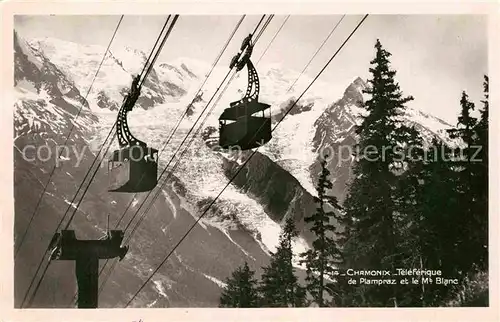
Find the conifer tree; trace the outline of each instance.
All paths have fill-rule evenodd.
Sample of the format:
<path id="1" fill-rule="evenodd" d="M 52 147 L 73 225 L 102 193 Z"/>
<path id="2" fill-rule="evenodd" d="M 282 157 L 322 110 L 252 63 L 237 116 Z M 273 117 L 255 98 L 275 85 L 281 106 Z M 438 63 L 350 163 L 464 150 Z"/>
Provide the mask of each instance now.
<path id="1" fill-rule="evenodd" d="M 423 267 L 433 267 L 441 270 L 443 275 L 458 277 L 461 281 L 460 285 L 446 288 L 430 285 L 421 286 L 421 294 L 418 298 L 415 293 L 405 297 L 413 306 L 420 300 L 422 306 L 435 306 L 445 304 L 448 298 L 460 293 L 470 280 L 477 278 L 477 269 L 483 272 L 487 264 L 487 252 L 484 246 L 487 245 L 487 173 L 487 155 L 487 151 L 483 146 L 487 140 L 487 120 L 488 106 L 487 77 L 485 77 L 485 101 L 479 122 L 471 116 L 474 106 L 464 91 L 460 100 L 461 110 L 457 127 L 449 130 L 450 137 L 460 139 L 463 144 L 463 148 L 452 150 L 436 138 L 432 143 L 419 174 L 419 184 L 415 185 L 417 193 L 416 206 L 408 210 L 412 223 L 404 241 L 418 241 L 411 245 L 415 254 L 420 254 L 420 262 Z M 407 262 L 406 266 L 416 266 L 411 262 Z M 479 147 L 479 156 L 473 156 Z M 417 236 L 416 240 L 410 236 Z"/>
<path id="2" fill-rule="evenodd" d="M 454 218 L 454 223 L 460 228 L 455 237 L 455 248 L 460 252 L 455 259 L 455 264 L 459 269 L 457 278 L 464 280 L 471 271 L 480 258 L 477 236 L 480 224 L 476 221 L 477 217 L 476 208 L 478 198 L 477 192 L 474 188 L 474 184 L 476 176 L 475 165 L 473 161 L 474 153 L 474 148 L 477 138 L 476 128 L 477 126 L 477 119 L 471 115 L 475 107 L 474 103 L 470 101 L 468 95 L 463 91 L 460 101 L 461 109 L 456 128 L 448 130 L 451 138 L 455 138 L 461 140 L 462 146 L 454 150 L 454 158 L 453 167 L 457 174 L 456 190 L 459 206 Z"/>
<path id="3" fill-rule="evenodd" d="M 485 74 L 483 85 L 484 98 L 481 102 L 483 103 L 483 107 L 480 111 L 480 119 L 477 125 L 476 130 L 478 136 L 478 140 L 477 140 L 480 144 L 484 144 L 484 146 L 481 153 L 485 153 L 484 164 L 487 168 L 488 160 L 487 156 L 488 154 L 488 128 L 489 124 L 488 120 L 489 116 L 489 78 Z"/>
<path id="4" fill-rule="evenodd" d="M 403 266 L 424 269 L 429 268 L 442 271 L 443 276 L 457 276 L 457 269 L 454 264 L 457 253 L 455 243 L 459 234 L 459 226 L 451 225 L 459 208 L 456 191 L 457 177 L 449 161 L 451 150 L 439 138 L 434 138 L 429 146 L 422 155 L 422 160 L 409 169 L 405 176 L 417 178 L 413 182 L 402 177 L 399 189 L 403 195 L 407 194 L 406 200 L 413 200 L 411 204 L 406 204 L 406 208 L 399 208 L 406 214 L 404 223 L 400 229 L 401 239 L 400 249 L 405 252 Z M 423 284 L 420 276 L 420 284 L 407 286 L 399 294 L 404 294 L 400 304 L 407 306 L 438 306 L 448 294 L 450 288 L 432 284 Z"/>
<path id="5" fill-rule="evenodd" d="M 342 256 L 336 240 L 338 234 L 337 229 L 333 223 L 339 219 L 336 211 L 342 210 L 336 197 L 327 195 L 328 190 L 332 188 L 332 184 L 328 177 L 330 173 L 326 166 L 326 162 L 324 159 L 321 163 L 322 170 L 316 188 L 318 195 L 314 199 L 318 207 L 315 213 L 311 216 L 305 218 L 305 222 L 312 225 L 311 230 L 317 238 L 312 242 L 312 249 L 301 254 L 301 262 L 306 264 L 306 289 L 311 295 L 315 303 L 321 307 L 327 306 L 328 302 L 324 295 L 328 295 L 338 302 L 338 293 L 335 289 L 335 284 L 337 267 L 342 261 Z"/>
<path id="6" fill-rule="evenodd" d="M 489 191 L 488 186 L 488 159 L 489 155 L 488 150 L 488 130 L 489 124 L 488 120 L 489 114 L 489 78 L 485 75 L 483 84 L 484 98 L 482 101 L 483 107 L 480 111 L 480 118 L 476 126 L 476 131 L 477 136 L 473 149 L 473 153 L 476 154 L 471 161 L 474 166 L 474 177 L 473 190 L 476 196 L 475 201 L 475 213 L 477 225 L 475 245 L 477 245 L 478 257 L 477 265 L 479 270 L 487 271 L 488 263 L 488 195 Z"/>
<path id="7" fill-rule="evenodd" d="M 292 262 L 293 258 L 292 243 L 293 239 L 298 236 L 292 217 L 289 217 L 285 222 L 284 227 L 280 236 L 280 240 L 276 252 L 272 254 L 270 263 L 267 267 L 263 267 L 264 272 L 261 277 L 261 281 L 259 289 L 261 299 L 261 306 L 268 307 L 301 307 L 305 305 L 305 290 L 299 285 Z"/>
<path id="8" fill-rule="evenodd" d="M 407 129 L 407 134 L 405 140 L 400 142 L 400 157 L 395 159 L 395 162 L 399 162 L 399 166 L 402 170 L 395 179 L 395 184 L 392 199 L 394 203 L 393 223 L 397 242 L 398 261 L 393 264 L 399 263 L 400 268 L 426 268 L 426 256 L 425 252 L 427 243 L 427 223 L 423 210 L 419 208 L 425 198 L 424 179 L 426 172 L 426 155 L 423 145 L 423 140 L 419 132 L 413 127 Z M 425 306 L 424 289 L 419 285 L 410 284 L 398 289 L 397 306 Z"/>
<path id="9" fill-rule="evenodd" d="M 257 286 L 257 280 L 254 279 L 255 272 L 250 269 L 246 261 L 242 267 L 238 267 L 226 281 L 227 286 L 224 289 L 221 295 L 219 307 L 247 308 L 258 307 L 259 301 Z"/>
<path id="10" fill-rule="evenodd" d="M 467 94 L 463 92 L 460 100 L 461 112 L 459 116 L 457 128 L 448 130 L 450 137 L 460 139 L 463 145 L 460 149 L 451 150 L 442 143 L 434 140 L 429 150 L 434 150 L 435 156 L 426 158 L 430 161 L 425 163 L 420 174 L 421 183 L 419 197 L 414 213 L 421 215 L 420 225 L 409 234 L 418 235 L 420 247 L 414 247 L 422 250 L 424 267 L 434 267 L 441 270 L 443 275 L 458 277 L 461 283 L 457 286 L 442 288 L 432 284 L 422 287 L 422 305 L 433 306 L 446 305 L 447 299 L 461 293 L 463 289 L 483 271 L 487 265 L 487 228 L 487 170 L 487 151 L 483 145 L 487 145 L 488 84 L 485 76 L 485 94 L 484 107 L 479 122 L 471 115 L 475 105 L 469 101 Z"/>
<path id="11" fill-rule="evenodd" d="M 446 226 L 439 232 L 443 237 L 440 243 L 446 246 L 441 255 L 447 259 L 442 261 L 444 274 L 454 276 L 460 280 L 459 285 L 453 287 L 447 292 L 440 294 L 441 304 L 447 304 L 446 297 L 459 297 L 459 303 L 465 303 L 475 296 L 463 291 L 487 271 L 488 261 L 488 254 L 487 250 L 488 242 L 488 126 L 488 77 L 485 75 L 483 108 L 480 112 L 479 120 L 471 115 L 476 105 L 470 101 L 466 93 L 462 92 L 460 103 L 461 109 L 456 128 L 448 130 L 450 137 L 458 139 L 461 144 L 459 148 L 454 149 L 451 154 L 455 161 L 449 166 L 453 172 L 450 176 L 453 186 L 448 188 L 448 199 L 453 201 L 453 206 L 443 211 L 448 213 L 448 222 L 454 224 Z M 482 291 L 477 294 L 487 296 L 487 285 L 482 285 Z M 480 302 L 484 303 L 484 299 L 476 299 Z"/>
<path id="12" fill-rule="evenodd" d="M 401 200 L 401 193 L 398 189 L 400 179 L 399 175 L 408 169 L 408 165 L 401 161 L 401 153 L 405 154 L 408 146 L 413 141 L 418 140 L 413 130 L 404 125 L 400 117 L 405 108 L 405 104 L 414 99 L 410 96 L 404 97 L 395 78 L 396 71 L 390 69 L 389 52 L 383 48 L 379 40 L 375 43 L 376 53 L 375 57 L 371 62 L 372 66 L 369 70 L 372 76 L 368 88 L 363 91 L 372 97 L 362 104 L 367 113 L 362 122 L 356 129 L 358 140 L 355 153 L 356 163 L 353 168 L 354 178 L 350 185 L 344 205 L 346 227 L 343 248 L 346 268 L 373 269 L 393 271 L 402 264 L 406 251 L 401 249 L 403 244 L 400 229 L 406 220 Z M 402 296 L 398 294 L 398 285 L 382 285 L 376 286 L 366 285 L 362 287 L 351 287 L 351 293 L 345 295 L 353 306 L 397 306 Z M 397 147 L 404 147 L 401 152 Z"/>

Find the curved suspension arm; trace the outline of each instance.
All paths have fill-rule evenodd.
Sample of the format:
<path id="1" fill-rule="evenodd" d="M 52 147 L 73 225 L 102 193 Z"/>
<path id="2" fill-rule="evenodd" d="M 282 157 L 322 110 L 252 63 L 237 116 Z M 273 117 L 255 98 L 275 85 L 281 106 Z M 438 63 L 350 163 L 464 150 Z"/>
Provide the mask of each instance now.
<path id="1" fill-rule="evenodd" d="M 127 127 L 127 112 L 125 112 L 124 105 L 122 105 L 118 114 L 117 122 L 116 127 L 118 141 L 120 148 L 122 148 L 128 145 L 129 141 L 127 137 L 123 128 L 124 126 Z"/>
<path id="2" fill-rule="evenodd" d="M 251 58 L 248 58 L 246 64 L 248 72 L 248 83 L 246 93 L 244 97 L 234 104 L 235 105 L 236 105 L 254 100 L 258 100 L 258 96 L 260 91 L 260 87 L 259 78 L 256 70 L 250 59 Z"/>
<path id="3" fill-rule="evenodd" d="M 141 145 L 146 146 L 146 143 L 142 142 L 132 135 L 128 126 L 127 117 L 129 111 L 131 111 L 137 99 L 140 94 L 140 90 L 139 88 L 127 95 L 122 105 L 118 114 L 117 121 L 117 135 L 120 148 L 128 146 L 137 145 Z"/>
<path id="4" fill-rule="evenodd" d="M 249 77 L 249 83 L 250 85 L 250 80 L 251 78 L 251 83 L 253 86 L 253 93 L 251 93 L 251 89 L 247 87 L 247 94 L 246 96 L 250 97 L 252 99 L 258 100 L 260 89 L 259 77 L 258 76 L 257 71 L 252 63 L 250 59 L 248 59 L 247 66 Z"/>

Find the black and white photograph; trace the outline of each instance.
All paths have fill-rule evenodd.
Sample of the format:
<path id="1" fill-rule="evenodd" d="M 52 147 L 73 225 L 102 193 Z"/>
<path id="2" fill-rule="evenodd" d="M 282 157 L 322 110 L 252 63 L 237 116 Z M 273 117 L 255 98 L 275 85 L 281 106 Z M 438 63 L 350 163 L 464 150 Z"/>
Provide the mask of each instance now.
<path id="1" fill-rule="evenodd" d="M 421 308 L 491 307 L 490 272 L 490 242 L 489 173 L 489 18 L 487 14 L 326 14 L 187 14 L 172 12 L 149 14 L 20 14 L 13 16 L 12 45 L 14 74 L 13 139 L 13 242 L 13 299 L 14 309 L 200 308 L 311 308 Z"/>

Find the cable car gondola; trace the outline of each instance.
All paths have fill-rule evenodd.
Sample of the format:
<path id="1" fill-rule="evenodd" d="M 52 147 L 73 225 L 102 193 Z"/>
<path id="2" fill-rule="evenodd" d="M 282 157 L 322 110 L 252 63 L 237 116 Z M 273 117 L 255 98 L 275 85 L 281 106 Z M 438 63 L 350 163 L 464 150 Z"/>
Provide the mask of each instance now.
<path id="1" fill-rule="evenodd" d="M 234 56 L 230 64 L 230 68 L 236 67 L 237 72 L 241 70 L 247 65 L 248 73 L 248 85 L 246 93 L 244 97 L 238 101 L 230 103 L 230 107 L 225 109 L 219 118 L 219 144 L 223 149 L 227 149 L 233 146 L 237 146 L 243 150 L 248 150 L 264 144 L 271 140 L 271 117 L 265 115 L 265 111 L 270 111 L 270 105 L 258 102 L 259 88 L 259 81 L 257 72 L 250 59 L 253 48 L 253 44 L 249 35 L 242 43 L 241 50 L 246 49 L 242 59 L 238 61 L 241 52 Z"/>
<path id="2" fill-rule="evenodd" d="M 133 81 L 131 91 L 126 96 L 117 117 L 117 135 L 120 149 L 113 152 L 108 162 L 109 187 L 108 191 L 115 192 L 125 192 L 129 193 L 144 192 L 152 190 L 157 184 L 158 150 L 148 147 L 147 144 L 134 137 L 130 132 L 127 122 L 127 115 L 133 108 L 140 94 L 140 86 L 139 84 L 140 74 Z"/>

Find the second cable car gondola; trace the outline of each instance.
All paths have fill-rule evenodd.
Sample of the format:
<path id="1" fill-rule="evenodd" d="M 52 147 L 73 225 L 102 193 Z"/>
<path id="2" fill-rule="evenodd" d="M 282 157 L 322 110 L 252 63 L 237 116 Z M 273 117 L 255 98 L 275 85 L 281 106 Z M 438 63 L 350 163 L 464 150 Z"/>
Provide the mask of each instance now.
<path id="1" fill-rule="evenodd" d="M 127 113 L 132 110 L 140 94 L 139 76 L 134 78 L 130 92 L 125 98 L 118 115 L 116 126 L 119 145 L 120 149 L 113 152 L 108 162 L 108 166 L 109 186 L 108 191 L 115 192 L 125 192 L 129 193 L 144 192 L 152 190 L 157 184 L 158 150 L 148 147 L 147 144 L 135 138 L 130 132 L 127 122 Z"/>
<path id="2" fill-rule="evenodd" d="M 245 66 L 247 66 L 248 72 L 248 85 L 246 93 L 244 97 L 238 101 L 230 103 L 230 107 L 225 109 L 219 118 L 219 144 L 224 150 L 233 147 L 238 147 L 243 150 L 247 150 L 258 147 L 270 141 L 272 137 L 271 132 L 271 128 L 270 105 L 258 102 L 258 98 L 260 85 L 257 72 L 250 59 L 253 48 L 250 38 L 248 36 L 243 42 L 241 49 L 247 48 L 241 60 L 238 60 L 242 53 L 238 53 L 231 62 L 230 68 L 236 66 L 236 70 L 239 71 Z M 269 115 L 265 114 L 269 111 Z"/>

